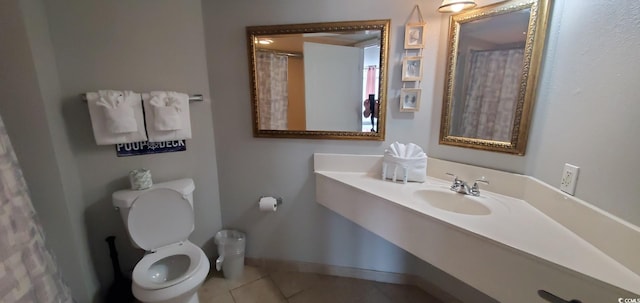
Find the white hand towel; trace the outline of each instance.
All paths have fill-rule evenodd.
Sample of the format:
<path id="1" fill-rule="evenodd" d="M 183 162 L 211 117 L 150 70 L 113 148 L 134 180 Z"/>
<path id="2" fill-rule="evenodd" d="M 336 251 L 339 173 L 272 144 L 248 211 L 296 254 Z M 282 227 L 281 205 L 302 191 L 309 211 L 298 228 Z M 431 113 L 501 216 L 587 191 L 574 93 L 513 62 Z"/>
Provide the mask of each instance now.
<path id="1" fill-rule="evenodd" d="M 189 97 L 187 94 L 169 91 L 153 91 L 150 93 L 144 93 L 142 96 L 145 113 L 146 124 L 150 142 L 157 142 L 187 139 L 191 139 L 191 129 L 189 105 Z"/>
<path id="2" fill-rule="evenodd" d="M 157 95 L 156 96 L 152 96 L 149 102 L 152 106 L 154 111 L 154 126 L 156 130 L 163 131 L 177 130 L 182 128 L 180 114 L 183 105 L 178 98 L 171 96 L 167 96 L 161 97 Z"/>
<path id="3" fill-rule="evenodd" d="M 116 91 L 99 91 L 99 100 L 95 103 L 102 108 L 106 119 L 105 124 L 108 131 L 116 134 L 133 132 L 137 131 L 137 125 L 133 108 L 132 103 L 136 101 L 131 98 L 136 98 L 132 92 L 128 91 L 124 92 Z M 137 94 L 137 100 L 141 97 Z"/>
<path id="4" fill-rule="evenodd" d="M 97 92 L 91 92 L 86 94 L 89 111 L 95 140 L 97 145 L 107 145 L 143 141 L 147 140 L 144 124 L 140 94 L 129 91 L 102 90 Z M 129 108 L 133 113 L 133 122 L 131 119 Z"/>
<path id="5" fill-rule="evenodd" d="M 426 182 L 426 163 L 427 165 L 426 155 L 420 147 L 412 143 L 405 145 L 394 141 L 385 152 L 383 159 L 383 164 L 382 179 L 391 179 L 395 182 L 397 179 L 401 179 L 405 183 L 409 181 L 422 182 Z"/>

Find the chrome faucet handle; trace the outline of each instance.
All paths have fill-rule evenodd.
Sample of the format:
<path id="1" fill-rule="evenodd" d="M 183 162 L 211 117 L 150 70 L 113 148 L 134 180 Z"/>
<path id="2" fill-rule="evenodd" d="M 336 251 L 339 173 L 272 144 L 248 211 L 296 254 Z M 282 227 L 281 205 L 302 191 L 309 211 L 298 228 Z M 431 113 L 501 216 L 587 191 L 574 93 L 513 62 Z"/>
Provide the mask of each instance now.
<path id="1" fill-rule="evenodd" d="M 476 179 L 475 181 L 476 183 L 479 182 L 489 185 L 487 184 L 490 184 L 488 180 L 486 180 L 486 179 L 483 175 L 480 179 Z"/>
<path id="2" fill-rule="evenodd" d="M 468 187 L 465 182 L 461 180 L 455 175 L 447 172 L 446 174 L 454 177 L 453 183 L 450 187 L 450 190 L 457 192 L 460 192 L 461 190 L 466 191 L 466 187 L 467 189 Z"/>
<path id="3" fill-rule="evenodd" d="M 480 194 L 480 189 L 478 183 L 478 182 L 486 184 L 490 184 L 489 181 L 486 180 L 484 176 L 479 179 L 476 179 L 470 191 L 470 194 L 474 196 L 479 196 Z"/>
<path id="4" fill-rule="evenodd" d="M 448 175 L 454 177 L 454 183 L 456 183 L 461 182 L 457 175 L 447 172 L 445 173 Z"/>

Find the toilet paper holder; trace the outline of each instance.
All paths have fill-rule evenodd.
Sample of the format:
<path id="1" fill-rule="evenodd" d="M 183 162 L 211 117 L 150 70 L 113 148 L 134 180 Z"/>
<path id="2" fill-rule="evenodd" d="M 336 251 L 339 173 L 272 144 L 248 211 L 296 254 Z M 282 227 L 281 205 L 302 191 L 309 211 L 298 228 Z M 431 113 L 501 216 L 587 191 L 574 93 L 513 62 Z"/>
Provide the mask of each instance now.
<path id="1" fill-rule="evenodd" d="M 259 202 L 264 198 L 274 198 L 276 201 L 276 205 L 278 206 L 282 205 L 283 201 L 281 197 L 264 196 L 260 196 L 259 201 Z"/>

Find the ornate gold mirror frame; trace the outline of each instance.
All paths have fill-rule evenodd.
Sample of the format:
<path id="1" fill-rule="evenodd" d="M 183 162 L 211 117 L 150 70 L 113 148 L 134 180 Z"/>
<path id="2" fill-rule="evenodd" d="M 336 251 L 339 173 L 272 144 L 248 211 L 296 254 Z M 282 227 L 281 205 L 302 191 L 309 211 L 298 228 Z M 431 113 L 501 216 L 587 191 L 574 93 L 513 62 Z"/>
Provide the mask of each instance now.
<path id="1" fill-rule="evenodd" d="M 325 139 L 384 140 L 385 130 L 388 44 L 390 20 L 358 21 L 280 25 L 252 26 L 246 28 L 251 84 L 253 133 L 255 137 Z M 296 127 L 265 126 L 264 119 L 273 119 L 271 109 L 265 112 L 264 106 L 263 87 L 265 81 L 264 71 L 258 71 L 258 56 L 265 56 L 263 52 L 273 52 L 284 56 L 301 58 L 306 56 L 308 43 L 314 43 L 321 46 L 326 45 L 339 44 L 342 39 L 345 47 L 362 48 L 371 44 L 375 48 L 373 61 L 377 60 L 375 69 L 378 89 L 374 90 L 377 95 L 375 102 L 364 103 L 362 87 L 356 98 L 332 98 L 326 101 L 328 105 L 318 101 L 308 105 L 310 91 L 307 76 L 308 62 L 296 63 L 305 69 L 300 76 L 288 74 L 287 86 L 294 82 L 302 82 L 302 102 L 302 115 L 320 115 L 321 113 L 331 115 L 331 111 L 349 111 L 347 119 L 355 119 L 351 123 L 362 123 L 363 119 L 371 119 L 376 116 L 366 109 L 367 104 L 377 104 L 377 119 L 372 123 L 371 130 L 362 130 L 367 126 L 349 127 L 335 127 L 330 122 L 326 122 L 326 127 L 308 127 L 310 118 L 307 118 L 307 127 Z M 293 46 L 276 46 L 269 49 L 266 45 L 288 39 L 300 40 L 294 44 L 305 45 L 304 49 L 295 50 Z M 363 72 L 367 72 L 363 62 L 359 62 L 359 76 L 348 78 L 358 85 L 363 85 Z M 316 99 L 325 97 L 326 91 L 312 95 Z M 317 106 L 331 107 L 317 109 Z M 316 61 L 323 65 L 323 61 Z M 355 94 L 350 92 L 350 97 Z M 272 77 L 277 79 L 282 77 Z M 261 103 L 263 108 L 261 113 Z"/>
<path id="2" fill-rule="evenodd" d="M 513 0 L 498 3 L 451 16 L 449 33 L 447 66 L 439 144 L 524 155 L 535 97 L 537 80 L 544 47 L 551 0 Z M 507 106 L 509 115 L 504 119 L 512 127 L 500 130 L 502 132 L 501 139 L 496 139 L 490 135 L 479 135 L 479 123 L 476 119 L 484 119 L 482 123 L 498 129 L 496 113 L 481 112 L 479 103 L 486 102 L 486 96 L 478 90 L 473 79 L 484 79 L 488 77 L 486 70 L 473 69 L 473 64 L 477 64 L 478 52 L 509 51 L 509 48 L 519 50 L 521 58 L 519 68 L 515 74 L 512 87 L 513 104 Z M 502 30 L 512 28 L 519 28 L 519 34 L 523 36 L 517 47 L 512 43 L 505 43 L 501 45 L 495 41 L 514 33 L 505 34 Z M 497 20 L 514 20 L 518 13 L 523 23 L 516 27 L 509 24 L 496 24 Z M 472 36 L 482 31 L 486 29 L 487 37 Z M 521 14 L 528 14 L 528 24 L 525 24 L 526 20 Z M 467 132 L 459 131 L 463 128 L 471 130 Z M 493 27 L 487 26 L 490 22 L 494 22 Z M 460 44 L 464 44 L 464 49 L 459 49 Z M 489 40 L 495 46 L 489 46 Z M 465 133 L 474 133 L 471 137 Z M 461 27 L 464 31 L 461 38 Z M 471 43 L 467 41 L 483 41 Z M 485 42 L 486 46 L 478 46 Z M 469 39 L 461 42 L 462 38 Z"/>

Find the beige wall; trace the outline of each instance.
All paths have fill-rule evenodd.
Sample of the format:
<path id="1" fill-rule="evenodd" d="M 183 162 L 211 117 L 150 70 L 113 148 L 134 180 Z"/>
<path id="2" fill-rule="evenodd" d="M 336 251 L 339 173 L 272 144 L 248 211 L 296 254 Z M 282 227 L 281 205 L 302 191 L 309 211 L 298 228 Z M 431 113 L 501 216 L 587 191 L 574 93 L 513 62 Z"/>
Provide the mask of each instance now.
<path id="1" fill-rule="evenodd" d="M 288 119 L 288 130 L 306 130 L 305 99 L 304 76 L 304 60 L 299 57 L 289 57 L 288 62 L 288 111 L 287 115 Z"/>
<path id="2" fill-rule="evenodd" d="M 634 80 L 640 69 L 640 58 L 636 54 L 640 46 L 640 37 L 633 20 L 640 20 L 640 1 L 625 0 L 619 3 L 612 1 L 553 1 L 552 12 L 547 38 L 547 43 L 541 69 L 526 155 L 522 157 L 439 145 L 437 131 L 440 121 L 441 103 L 433 102 L 431 121 L 432 132 L 427 144 L 429 155 L 439 158 L 531 175 L 558 188 L 564 163 L 574 164 L 580 167 L 576 191 L 576 196 L 635 225 L 640 225 L 640 208 L 637 203 L 640 190 L 635 173 L 640 170 L 640 161 L 636 158 L 640 151 L 640 142 L 629 139 L 630 130 L 640 129 L 640 103 L 635 101 L 639 92 Z M 441 26 L 439 56 L 445 59 L 447 28 Z M 442 100 L 442 81 L 439 77 L 433 92 L 434 100 Z M 437 74 L 444 74 L 444 61 L 436 61 Z M 496 1 L 478 1 L 480 6 Z"/>
<path id="3" fill-rule="evenodd" d="M 640 19 L 640 1 L 629 0 L 617 1 L 555 1 L 547 51 L 544 60 L 528 149 L 526 172 L 558 188 L 564 163 L 570 163 L 580 167 L 576 191 L 576 196 L 635 225 L 640 227 L 640 183 L 637 176 L 640 169 L 640 141 L 636 140 L 640 124 L 640 89 L 638 82 L 640 72 L 640 33 L 638 26 Z"/>
<path id="4" fill-rule="evenodd" d="M 110 205 L 110 192 L 127 187 L 126 174 L 131 168 L 150 167 L 156 181 L 190 176 L 196 180 L 196 230 L 191 238 L 213 255 L 211 237 L 222 224 L 248 232 L 248 256 L 311 262 L 379 270 L 420 274 L 467 302 L 490 302 L 453 278 L 315 203 L 311 156 L 315 152 L 380 154 L 393 141 L 414 142 L 424 147 L 430 156 L 531 175 L 556 186 L 565 161 L 581 166 L 577 196 L 636 225 L 640 224 L 639 190 L 636 176 L 640 168 L 640 143 L 633 139 L 633 132 L 640 128 L 640 103 L 636 102 L 640 42 L 635 21 L 640 18 L 640 3 L 629 0 L 615 6 L 613 1 L 555 1 L 527 153 L 524 157 L 438 145 L 438 137 L 446 55 L 447 17 L 436 12 L 438 3 L 401 0 L 388 4 L 360 0 L 292 1 L 283 0 L 242 2 L 145 0 L 136 1 L 68 0 L 45 3 L 52 47 L 47 52 L 42 22 L 28 18 L 41 11 L 44 1 L 24 7 L 25 24 L 40 24 L 26 29 L 16 28 L 15 2 L 3 2 L 0 22 L 9 42 L 0 44 L 0 92 L 4 96 L 0 108 L 15 146 L 21 160 L 27 180 L 47 213 L 42 220 L 59 225 L 47 229 L 49 245 L 70 260 L 89 255 L 91 268 L 63 266 L 63 270 L 76 279 L 74 293 L 82 301 L 94 292 L 93 270 L 104 288 L 111 278 L 104 236 L 116 233 L 124 267 L 131 268 L 139 255 L 127 242 L 121 220 Z M 245 27 L 251 25 L 392 18 L 386 142 L 276 139 L 253 138 L 252 133 Z M 172 89 L 208 95 L 211 86 L 211 101 L 192 105 L 194 139 L 187 142 L 187 152 L 117 159 L 112 148 L 94 145 L 86 106 L 77 99 L 79 93 L 102 88 L 128 88 L 136 90 Z M 424 51 L 421 111 L 414 113 L 399 113 L 398 105 L 404 24 L 416 3 L 420 5 L 427 25 L 427 46 Z M 258 213 L 255 203 L 260 195 L 282 196 L 284 203 L 275 214 Z M 58 71 L 52 74 L 52 57 Z M 493 1 L 478 1 L 481 6 Z"/>
<path id="5" fill-rule="evenodd" d="M 428 24 L 429 47 L 423 51 L 428 63 L 424 72 L 422 110 L 417 113 L 399 113 L 398 106 L 403 46 L 404 24 L 417 2 L 401 0 L 390 3 L 373 3 L 367 0 L 288 1 L 284 0 L 262 1 L 250 0 L 245 2 L 215 1 L 203 1 L 203 11 L 215 125 L 217 154 L 221 173 L 220 190 L 224 225 L 247 231 L 247 255 L 256 258 L 266 258 L 319 263 L 384 271 L 420 274 L 468 302 L 491 302 L 486 297 L 410 254 L 316 203 L 312 160 L 313 152 L 380 154 L 392 141 L 415 142 L 425 147 L 431 130 L 429 118 L 431 110 L 439 31 L 441 23 L 446 24 L 446 19 L 436 11 L 439 2 L 421 2 L 420 6 Z M 379 19 L 391 18 L 389 66 L 389 93 L 387 138 L 386 142 L 253 138 L 252 131 L 249 80 L 245 26 L 333 21 Z M 261 195 L 275 195 L 283 198 L 283 204 L 276 213 L 267 214 L 259 212 L 255 203 Z"/>
<path id="6" fill-rule="evenodd" d="M 111 192 L 128 187 L 128 171 L 142 167 L 150 169 L 155 183 L 187 177 L 195 180 L 195 229 L 190 238 L 211 257 L 216 255 L 213 235 L 222 227 L 218 189 L 218 174 L 204 42 L 201 3 L 197 0 L 179 1 L 159 0 L 125 1 L 98 1 L 66 0 L 53 3 L 39 0 L 30 0 L 24 7 L 24 19 L 28 26 L 31 55 L 37 69 L 34 87 L 43 91 L 40 104 L 16 113 L 15 118 L 22 123 L 22 128 L 12 130 L 12 138 L 29 139 L 28 150 L 18 149 L 18 157 L 42 157 L 32 165 L 23 165 L 25 169 L 41 175 L 29 184 L 42 187 L 42 193 L 62 191 L 60 198 L 48 194 L 43 199 L 57 212 L 49 219 L 58 221 L 59 227 L 46 228 L 48 245 L 64 246 L 56 255 L 67 255 L 78 269 L 62 270 L 67 282 L 78 278 L 83 284 L 80 290 L 72 285 L 74 295 L 79 302 L 87 302 L 100 297 L 95 288 L 106 289 L 112 281 L 112 271 L 105 236 L 116 235 L 122 269 L 129 273 L 141 256 L 141 251 L 134 249 L 126 236 L 123 222 L 111 204 Z M 182 152 L 117 158 L 113 146 L 97 146 L 94 141 L 86 103 L 81 102 L 78 94 L 99 89 L 129 89 L 141 92 L 155 90 L 175 90 L 205 96 L 205 102 L 191 104 L 191 122 L 193 138 L 187 141 L 187 151 Z M 39 132 L 34 136 L 36 122 L 49 127 L 49 133 Z M 36 14 L 47 14 L 44 23 L 33 19 Z M 38 93 L 36 89 L 24 87 L 21 94 Z M 83 255 L 90 268 L 82 269 Z M 34 121 L 34 126 L 26 127 L 25 121 Z M 48 38 L 49 50 L 41 47 Z M 2 59 L 15 60 L 10 55 Z M 42 179 L 55 177 L 52 182 Z M 48 32 L 44 40 L 43 28 Z M 45 134 L 45 140 L 37 139 Z"/>
<path id="7" fill-rule="evenodd" d="M 313 152 L 381 154 L 392 141 L 413 142 L 424 147 L 430 156 L 514 172 L 531 174 L 557 187 L 563 162 L 581 165 L 577 196 L 635 224 L 640 224 L 640 208 L 637 203 L 640 189 L 634 172 L 640 171 L 640 144 L 629 137 L 631 130 L 640 129 L 640 103 L 636 102 L 637 86 L 628 82 L 636 78 L 639 57 L 632 53 L 638 49 L 638 37 L 633 20 L 637 20 L 637 1 L 625 1 L 614 10 L 605 7 L 613 1 L 555 1 L 528 151 L 525 157 L 439 145 L 438 141 L 444 82 L 448 17 L 436 12 L 438 2 L 395 1 L 391 4 L 357 0 L 341 1 L 281 1 L 220 2 L 203 2 L 210 78 L 214 100 L 214 120 L 221 135 L 217 136 L 218 160 L 226 178 L 220 180 L 224 224 L 247 230 L 250 238 L 248 254 L 252 256 L 299 260 L 393 271 L 411 271 L 419 261 L 320 206 L 315 203 L 311 159 Z M 323 140 L 262 139 L 252 138 L 244 26 L 256 25 L 372 19 L 391 18 L 387 123 L 386 141 L 382 142 L 366 142 Z M 427 24 L 427 45 L 423 52 L 424 63 L 421 110 L 415 113 L 399 113 L 398 108 L 399 91 L 402 86 L 400 74 L 405 22 L 416 4 L 420 5 Z M 253 202 L 263 193 L 283 196 L 285 203 L 276 214 L 264 215 L 254 211 Z M 598 39 L 584 38 L 605 29 L 609 31 L 607 43 L 597 43 Z M 251 173 L 233 169 L 242 166 L 251 167 Z M 444 281 L 444 277 L 432 274 L 432 280 Z M 482 6 L 496 1 L 478 1 Z M 223 100 L 238 100 L 231 105 Z"/>
<path id="8" fill-rule="evenodd" d="M 64 280 L 71 288 L 74 298 L 80 302 L 92 302 L 98 287 L 88 250 L 82 215 L 83 208 L 73 208 L 82 203 L 79 194 L 80 188 L 72 185 L 79 180 L 73 165 L 65 165 L 61 162 L 70 157 L 68 137 L 61 133 L 64 118 L 57 112 L 52 112 L 51 108 L 56 106 L 60 93 L 60 87 L 43 5 L 40 1 L 24 1 L 10 0 L 0 2 L 0 96 L 0 111 L 21 166 L 24 177 L 29 187 L 31 199 L 45 232 L 47 246 L 54 255 Z"/>

